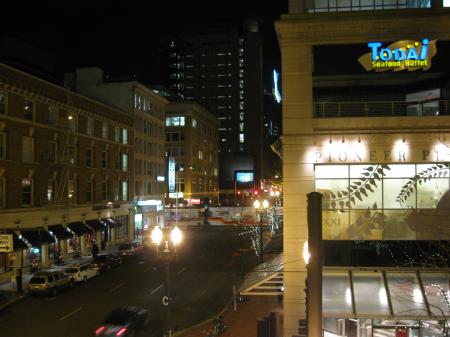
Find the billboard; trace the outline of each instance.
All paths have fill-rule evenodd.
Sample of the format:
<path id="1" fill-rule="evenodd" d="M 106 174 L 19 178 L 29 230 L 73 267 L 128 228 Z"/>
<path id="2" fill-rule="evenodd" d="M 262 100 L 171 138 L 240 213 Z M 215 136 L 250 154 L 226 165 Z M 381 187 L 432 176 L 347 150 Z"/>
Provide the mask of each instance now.
<path id="1" fill-rule="evenodd" d="M 235 181 L 238 183 L 252 183 L 254 180 L 254 172 L 252 171 L 235 171 Z"/>

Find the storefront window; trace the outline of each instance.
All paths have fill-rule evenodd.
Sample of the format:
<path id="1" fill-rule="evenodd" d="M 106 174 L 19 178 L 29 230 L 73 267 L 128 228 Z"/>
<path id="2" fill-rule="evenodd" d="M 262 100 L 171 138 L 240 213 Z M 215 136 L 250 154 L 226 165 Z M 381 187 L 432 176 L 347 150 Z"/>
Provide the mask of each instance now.
<path id="1" fill-rule="evenodd" d="M 450 226 L 450 180 L 449 163 L 432 163 L 428 164 L 392 164 L 356 165 L 315 165 L 315 189 L 323 195 L 323 237 L 327 240 L 373 240 L 448 239 L 448 231 L 444 230 Z"/>

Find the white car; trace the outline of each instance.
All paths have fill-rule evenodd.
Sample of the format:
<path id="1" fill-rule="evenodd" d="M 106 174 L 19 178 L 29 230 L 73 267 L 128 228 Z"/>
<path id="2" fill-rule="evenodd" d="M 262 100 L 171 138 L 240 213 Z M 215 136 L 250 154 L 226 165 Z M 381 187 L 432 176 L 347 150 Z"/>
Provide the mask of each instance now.
<path id="1" fill-rule="evenodd" d="M 70 276 L 73 280 L 75 282 L 87 282 L 87 280 L 99 275 L 100 271 L 98 267 L 96 267 L 89 263 L 84 263 L 86 264 L 76 264 L 69 267 L 64 270 L 64 274 Z"/>

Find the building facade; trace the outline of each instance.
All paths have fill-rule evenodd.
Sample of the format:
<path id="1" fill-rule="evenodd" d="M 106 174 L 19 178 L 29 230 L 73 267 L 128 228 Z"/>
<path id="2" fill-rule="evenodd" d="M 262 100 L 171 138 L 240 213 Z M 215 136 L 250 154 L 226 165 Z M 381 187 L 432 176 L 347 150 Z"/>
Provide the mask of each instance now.
<path id="1" fill-rule="evenodd" d="M 0 64 L 0 133 L 1 145 L 0 172 L 0 232 L 12 235 L 14 244 L 9 250 L 0 254 L 0 278 L 8 277 L 15 268 L 26 268 L 33 259 L 40 260 L 41 266 L 46 267 L 60 256 L 64 259 L 76 255 L 89 254 L 93 239 L 106 244 L 120 240 L 128 240 L 132 232 L 133 160 L 133 143 L 134 139 L 132 118 L 123 112 L 5 65 Z"/>
<path id="2" fill-rule="evenodd" d="M 345 267 L 410 266 L 413 271 L 424 265 L 448 268 L 448 245 L 450 238 L 447 203 L 449 192 L 449 135 L 450 112 L 448 108 L 449 90 L 448 64 L 450 32 L 450 8 L 444 8 L 441 1 L 423 2 L 400 2 L 296 1 L 289 1 L 290 12 L 275 23 L 282 55 L 283 119 L 282 152 L 283 158 L 284 228 L 284 336 L 299 335 L 299 319 L 305 318 L 305 291 L 306 265 L 302 256 L 303 245 L 307 238 L 307 194 L 316 191 L 323 194 L 322 226 L 325 264 Z M 417 318 L 443 322 L 449 317 L 445 299 L 448 294 L 448 271 L 442 282 L 417 283 L 404 281 L 403 288 L 411 292 L 398 301 L 418 301 L 412 294 L 416 286 L 428 295 L 437 290 L 436 299 L 425 312 L 403 313 L 403 319 L 395 319 L 396 304 L 375 295 L 392 290 L 386 281 L 392 274 L 377 275 L 374 288 L 366 287 L 357 272 L 347 272 L 356 288 L 351 290 L 375 294 L 365 302 L 365 308 L 355 306 L 345 290 L 341 292 L 342 306 L 334 308 L 337 317 L 347 302 L 357 325 L 353 331 L 332 331 L 339 335 L 370 336 L 403 333 L 407 336 L 420 335 Z M 372 306 L 377 308 L 366 311 L 366 317 L 379 319 L 362 328 L 357 312 Z M 442 327 L 429 335 L 443 335 L 446 327 Z M 337 292 L 329 295 L 338 298 Z"/>
<path id="3" fill-rule="evenodd" d="M 176 172 L 176 191 L 183 193 L 182 202 L 188 206 L 194 206 L 202 204 L 217 204 L 219 193 L 218 179 L 219 169 L 218 149 L 219 143 L 217 130 L 219 123 L 216 117 L 197 104 L 188 102 L 172 102 L 166 106 L 166 149 L 168 157 L 174 157 L 177 169 Z M 173 204 L 177 201 L 169 196 L 169 201 Z"/>
<path id="4" fill-rule="evenodd" d="M 251 165 L 250 169 L 256 172 L 257 179 L 261 178 L 264 164 L 262 147 L 264 134 L 263 127 L 263 86 L 262 63 L 262 40 L 257 21 L 247 21 L 241 31 L 237 25 L 206 25 L 185 33 L 179 40 L 171 42 L 169 51 L 171 88 L 181 94 L 188 101 L 194 101 L 205 108 L 219 119 L 220 124 L 218 128 L 221 167 L 220 188 L 233 188 L 234 182 L 234 175 L 225 172 L 241 169 L 239 162 L 244 155 L 250 159 Z"/>
<path id="5" fill-rule="evenodd" d="M 165 162 L 165 140 L 164 125 L 165 107 L 168 101 L 144 85 L 136 81 L 118 81 L 106 78 L 102 70 L 98 68 L 82 68 L 76 70 L 76 74 L 66 75 L 66 79 L 71 82 L 76 91 L 127 112 L 133 119 L 134 127 L 134 143 L 135 147 L 134 162 L 134 200 L 136 208 L 135 221 L 135 235 L 137 239 L 141 239 L 144 232 L 163 218 Z"/>

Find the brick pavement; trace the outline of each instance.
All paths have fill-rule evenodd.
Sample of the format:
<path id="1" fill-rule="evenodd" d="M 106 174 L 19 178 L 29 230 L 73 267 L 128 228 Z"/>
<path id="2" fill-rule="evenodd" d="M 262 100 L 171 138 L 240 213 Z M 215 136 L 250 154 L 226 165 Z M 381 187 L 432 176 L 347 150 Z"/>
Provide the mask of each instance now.
<path id="1" fill-rule="evenodd" d="M 277 312 L 280 318 L 279 323 L 279 330 L 281 333 L 282 321 L 282 315 L 283 309 L 276 296 L 250 296 L 248 300 L 242 303 L 238 303 L 237 311 L 233 311 L 233 307 L 226 309 L 222 315 L 226 326 L 226 329 L 220 335 L 220 337 L 257 337 L 257 321 L 270 314 L 270 312 Z M 210 321 L 198 325 L 191 329 L 186 329 L 175 334 L 176 337 L 206 337 L 213 330 L 213 323 Z"/>

